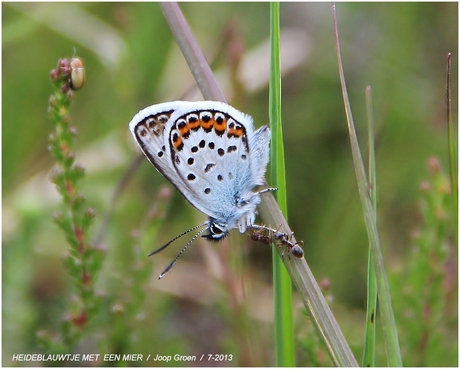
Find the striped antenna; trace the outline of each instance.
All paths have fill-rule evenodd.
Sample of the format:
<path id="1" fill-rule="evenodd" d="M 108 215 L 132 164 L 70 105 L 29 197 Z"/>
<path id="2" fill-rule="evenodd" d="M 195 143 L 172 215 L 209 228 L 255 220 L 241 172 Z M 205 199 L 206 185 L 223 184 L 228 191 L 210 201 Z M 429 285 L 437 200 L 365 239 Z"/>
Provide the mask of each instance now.
<path id="1" fill-rule="evenodd" d="M 159 276 L 158 279 L 162 279 L 165 274 L 171 269 L 174 264 L 185 251 L 194 241 L 199 236 L 208 228 L 203 228 L 186 244 L 176 257 L 168 266 Z M 197 226 L 179 236 L 174 239 L 176 239 L 192 230 L 201 227 Z M 201 226 L 206 225 L 209 223 L 205 223 L 201 225 Z M 172 241 L 168 242 L 171 243 Z"/>
<path id="2" fill-rule="evenodd" d="M 204 226 L 209 225 L 209 221 L 206 221 L 206 222 L 200 225 L 195 226 L 188 230 L 180 234 L 172 239 L 164 245 L 158 249 L 153 251 L 148 254 L 148 256 L 151 256 L 160 252 L 167 248 L 170 244 L 179 238 L 187 234 L 192 231 Z M 205 230 L 201 230 L 199 234 L 200 234 Z M 194 239 L 197 237 L 195 236 L 193 239 Z"/>

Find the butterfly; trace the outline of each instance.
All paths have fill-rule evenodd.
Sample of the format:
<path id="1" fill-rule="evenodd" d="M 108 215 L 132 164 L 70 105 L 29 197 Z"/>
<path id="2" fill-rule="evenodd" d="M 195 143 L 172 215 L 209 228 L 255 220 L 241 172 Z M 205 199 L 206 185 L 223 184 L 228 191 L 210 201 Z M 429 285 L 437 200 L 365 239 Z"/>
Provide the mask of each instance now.
<path id="1" fill-rule="evenodd" d="M 161 279 L 193 241 L 200 235 L 212 241 L 217 241 L 227 236 L 231 229 L 237 228 L 242 233 L 254 225 L 257 207 L 261 201 L 260 194 L 275 189 L 269 188 L 254 192 L 255 188 L 264 184 L 264 176 L 269 159 L 270 129 L 265 125 L 256 130 L 251 117 L 224 103 L 215 101 L 190 102 L 186 101 L 174 101 L 152 105 L 138 112 L 129 123 L 129 128 L 140 149 L 159 172 L 196 208 L 208 216 L 208 220 L 179 235 L 160 248 L 150 253 L 149 256 L 162 251 L 174 241 L 193 230 L 200 229 L 198 233 L 192 238 L 159 277 Z"/>

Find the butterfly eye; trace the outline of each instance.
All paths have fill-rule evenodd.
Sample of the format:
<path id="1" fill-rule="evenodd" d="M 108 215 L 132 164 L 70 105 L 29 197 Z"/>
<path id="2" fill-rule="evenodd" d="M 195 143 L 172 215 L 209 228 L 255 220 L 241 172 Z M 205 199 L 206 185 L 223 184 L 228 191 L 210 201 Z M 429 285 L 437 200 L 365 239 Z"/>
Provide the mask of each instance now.
<path id="1" fill-rule="evenodd" d="M 220 224 L 213 222 L 211 222 L 208 229 L 210 233 L 202 236 L 204 237 L 211 241 L 216 241 L 220 240 L 225 237 L 229 234 L 229 232 L 226 226 L 227 225 Z"/>
<path id="2" fill-rule="evenodd" d="M 212 234 L 217 236 L 223 233 L 224 232 L 220 227 L 220 226 L 214 223 L 213 222 L 210 226 L 210 230 Z"/>

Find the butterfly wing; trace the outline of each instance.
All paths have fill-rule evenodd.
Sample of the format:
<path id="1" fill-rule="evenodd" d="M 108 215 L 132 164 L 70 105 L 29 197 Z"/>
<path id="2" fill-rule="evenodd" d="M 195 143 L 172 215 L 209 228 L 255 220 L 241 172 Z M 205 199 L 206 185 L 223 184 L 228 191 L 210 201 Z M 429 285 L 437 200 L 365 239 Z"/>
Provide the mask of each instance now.
<path id="1" fill-rule="evenodd" d="M 192 184 L 189 174 L 182 165 L 190 156 L 195 155 L 192 140 L 197 140 L 196 136 L 192 135 L 190 141 L 186 142 L 188 135 L 183 132 L 185 136 L 175 134 L 178 130 L 179 118 L 191 112 L 197 112 L 200 110 L 195 105 L 201 103 L 182 101 L 175 101 L 152 105 L 142 110 L 134 116 L 129 125 L 130 130 L 140 149 L 159 172 L 174 185 L 179 192 L 196 208 L 211 217 L 217 217 L 217 214 L 212 211 L 212 205 L 205 203 L 197 189 L 200 186 L 204 186 L 202 182 L 198 181 Z M 197 161 L 201 162 L 198 156 Z"/>
<path id="2" fill-rule="evenodd" d="M 254 213 L 260 199 L 252 193 L 252 188 L 263 183 L 263 177 L 268 160 L 270 132 L 266 126 L 254 132 L 252 118 L 223 103 L 210 101 L 196 102 L 186 102 L 180 101 L 150 106 L 138 113 L 130 123 L 130 128 L 141 149 L 151 162 L 184 196 L 197 209 L 232 228 L 244 214 L 250 214 L 250 223 L 255 216 Z"/>
<path id="3" fill-rule="evenodd" d="M 174 101 L 150 106 L 138 112 L 129 123 L 129 128 L 140 149 L 157 170 L 173 184 L 177 183 L 178 179 L 177 173 L 171 163 L 171 154 L 167 136 L 164 135 L 169 131 L 171 123 L 170 119 L 172 115 L 184 102 L 178 101 Z"/>
<path id="4" fill-rule="evenodd" d="M 184 194 L 194 206 L 206 214 L 233 227 L 232 222 L 238 221 L 244 212 L 253 212 L 258 203 L 251 204 L 250 210 L 244 206 L 244 199 L 253 198 L 252 188 L 262 183 L 263 176 L 268 159 L 269 131 L 267 127 L 260 129 L 255 136 L 252 118 L 245 114 L 224 103 L 206 101 L 193 103 L 193 109 L 187 107 L 177 110 L 171 118 L 172 123 L 169 134 L 172 158 L 172 162 L 182 180 L 182 187 L 188 190 Z M 253 145 L 257 155 L 252 157 L 251 146 Z"/>
<path id="5" fill-rule="evenodd" d="M 270 129 L 266 126 L 262 126 L 252 134 L 249 138 L 249 147 L 251 151 L 251 155 L 250 156 L 252 169 L 251 172 L 251 182 L 253 187 L 258 186 L 264 184 L 264 177 L 267 165 L 269 161 L 269 147 L 271 136 Z"/>

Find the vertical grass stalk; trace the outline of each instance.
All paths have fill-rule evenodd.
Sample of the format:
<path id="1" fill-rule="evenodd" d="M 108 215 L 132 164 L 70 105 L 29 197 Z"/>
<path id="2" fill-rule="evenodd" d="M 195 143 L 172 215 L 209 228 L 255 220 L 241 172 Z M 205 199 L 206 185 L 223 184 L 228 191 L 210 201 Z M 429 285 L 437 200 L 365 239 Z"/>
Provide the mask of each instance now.
<path id="1" fill-rule="evenodd" d="M 360 150 L 355 128 L 343 70 L 338 32 L 336 10 L 334 2 L 333 7 L 333 13 L 339 73 L 346 115 L 353 160 L 362 207 L 372 253 L 372 257 L 375 270 L 378 293 L 380 311 L 382 322 L 382 330 L 385 342 L 385 346 L 389 365 L 398 367 L 402 367 L 402 360 L 399 346 L 399 342 L 393 310 L 389 285 L 385 270 L 383 256 L 381 252 L 380 240 L 376 223 L 375 214 L 369 193 L 369 187 Z"/>
<path id="2" fill-rule="evenodd" d="M 372 258 L 372 252 L 371 247 L 369 244 L 368 265 L 367 290 L 366 326 L 363 359 L 362 367 L 375 367 L 376 328 L 377 300 L 377 287 L 375 275 L 375 270 Z M 374 141 L 375 137 L 374 130 L 374 122 L 372 108 L 371 86 L 367 86 L 366 91 L 368 130 L 369 162 L 369 190 L 372 201 L 375 217 L 377 217 L 377 184 L 376 175 L 375 152 Z"/>
<path id="3" fill-rule="evenodd" d="M 271 146 L 271 184 L 279 189 L 274 193 L 282 212 L 287 220 L 287 203 L 283 139 L 281 121 L 281 77 L 280 54 L 280 35 L 279 12 L 280 4 L 273 1 L 270 5 L 270 33 L 271 55 L 269 93 L 269 118 L 272 135 Z M 275 339 L 276 367 L 295 366 L 293 321 L 292 310 L 292 288 L 290 278 L 275 247 L 273 247 L 273 279 L 274 283 Z"/>
<path id="4" fill-rule="evenodd" d="M 451 190 L 454 209 L 455 223 L 453 224 L 458 224 L 458 192 L 457 171 L 455 139 L 453 124 L 452 119 L 452 90 L 451 57 L 451 53 L 448 53 L 447 58 L 446 86 L 446 110 L 447 116 L 448 136 L 449 158 L 450 173 L 451 185 Z"/>

